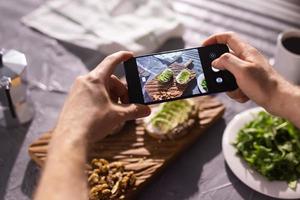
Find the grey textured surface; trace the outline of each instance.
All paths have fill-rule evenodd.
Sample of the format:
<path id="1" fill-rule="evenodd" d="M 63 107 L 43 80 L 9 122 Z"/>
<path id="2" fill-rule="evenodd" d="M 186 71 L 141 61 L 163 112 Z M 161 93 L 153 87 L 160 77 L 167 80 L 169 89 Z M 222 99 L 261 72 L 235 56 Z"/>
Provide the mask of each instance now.
<path id="1" fill-rule="evenodd" d="M 15 48 L 27 54 L 29 64 L 28 75 L 31 80 L 30 85 L 30 93 L 36 109 L 36 114 L 32 123 L 13 129 L 6 129 L 0 128 L 0 199 L 15 200 L 22 200 L 31 199 L 40 171 L 29 158 L 27 151 L 28 145 L 33 141 L 38 138 L 40 134 L 54 127 L 58 115 L 69 88 L 75 77 L 85 73 L 99 62 L 105 56 L 100 53 L 80 48 L 51 39 L 20 24 L 19 19 L 42 4 L 45 0 L 0 0 L 0 46 L 6 48 Z M 203 39 L 214 32 L 232 30 L 237 32 L 269 57 L 273 56 L 277 35 L 283 30 L 290 28 L 300 28 L 300 3 L 296 0 L 272 0 L 268 1 L 254 0 L 235 1 L 223 0 L 214 1 L 204 0 L 174 0 L 172 2 L 181 19 L 186 26 L 187 31 L 182 39 L 175 39 L 166 43 L 160 50 L 167 50 L 185 47 L 198 46 Z M 169 167 L 152 183 L 140 194 L 139 199 L 270 199 L 252 190 L 239 181 L 226 166 L 222 153 L 221 144 L 222 134 L 226 125 L 236 113 L 256 105 L 251 102 L 240 104 L 232 101 L 223 94 L 217 96 L 227 107 L 224 118 L 212 127 L 190 148 Z M 122 74 L 122 70 L 118 70 L 117 74 Z"/>

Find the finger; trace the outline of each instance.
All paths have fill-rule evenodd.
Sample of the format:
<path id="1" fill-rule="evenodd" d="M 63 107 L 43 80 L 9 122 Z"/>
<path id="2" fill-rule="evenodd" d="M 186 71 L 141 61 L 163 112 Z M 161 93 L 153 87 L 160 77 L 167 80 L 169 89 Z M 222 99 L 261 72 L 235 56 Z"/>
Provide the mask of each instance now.
<path id="1" fill-rule="evenodd" d="M 229 71 L 235 75 L 233 76 L 238 76 L 241 69 L 242 68 L 248 65 L 248 63 L 247 62 L 242 60 L 236 56 L 230 53 L 225 53 L 220 57 L 216 59 L 212 62 L 212 66 L 219 69 L 226 69 Z"/>
<path id="2" fill-rule="evenodd" d="M 245 103 L 250 99 L 246 98 L 239 98 L 237 99 L 233 99 L 236 101 L 240 103 Z"/>
<path id="3" fill-rule="evenodd" d="M 110 84 L 110 90 L 111 94 L 117 97 L 117 99 L 120 98 L 122 103 L 126 104 L 129 103 L 128 93 L 128 89 L 127 88 L 115 75 L 111 75 Z"/>
<path id="4" fill-rule="evenodd" d="M 227 95 L 231 98 L 241 103 L 244 103 L 248 101 L 249 99 L 240 89 L 236 89 L 236 90 L 229 92 L 227 92 Z"/>
<path id="5" fill-rule="evenodd" d="M 149 106 L 138 104 L 130 104 L 124 105 L 124 104 L 122 105 L 118 105 L 118 110 L 125 119 L 123 120 L 133 120 L 139 118 L 145 117 L 149 115 L 151 112 L 151 110 Z"/>
<path id="6" fill-rule="evenodd" d="M 124 76 L 119 79 L 126 87 L 128 87 L 125 76 Z"/>
<path id="7" fill-rule="evenodd" d="M 251 46 L 240 39 L 235 33 L 231 32 L 224 32 L 226 33 L 221 33 L 213 35 L 208 38 L 203 42 L 203 46 L 206 46 L 219 43 L 222 44 L 227 44 L 235 53 L 238 57 L 246 50 L 253 47 L 251 47 Z"/>
<path id="8" fill-rule="evenodd" d="M 114 71 L 117 65 L 127 60 L 132 57 L 133 57 L 133 53 L 132 52 L 124 51 L 120 51 L 106 57 L 92 72 L 98 74 L 96 75 L 103 74 L 106 78 L 106 76 L 110 76 Z"/>

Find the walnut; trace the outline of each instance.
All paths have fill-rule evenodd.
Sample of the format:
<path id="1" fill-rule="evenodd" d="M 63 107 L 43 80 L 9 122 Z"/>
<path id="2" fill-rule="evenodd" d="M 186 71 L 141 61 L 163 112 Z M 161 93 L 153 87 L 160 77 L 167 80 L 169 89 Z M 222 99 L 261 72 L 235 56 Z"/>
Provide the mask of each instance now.
<path id="1" fill-rule="evenodd" d="M 121 199 L 125 199 L 125 193 L 129 188 L 135 186 L 136 178 L 133 171 L 126 171 L 123 163 L 119 162 L 114 162 L 110 163 L 104 159 L 93 159 L 89 168 L 87 169 L 88 179 L 88 183 L 91 188 L 89 192 L 89 200 L 98 200 Z"/>
<path id="2" fill-rule="evenodd" d="M 89 176 L 88 181 L 88 182 L 90 185 L 94 185 L 98 183 L 99 181 L 99 175 L 97 173 L 93 173 Z"/>

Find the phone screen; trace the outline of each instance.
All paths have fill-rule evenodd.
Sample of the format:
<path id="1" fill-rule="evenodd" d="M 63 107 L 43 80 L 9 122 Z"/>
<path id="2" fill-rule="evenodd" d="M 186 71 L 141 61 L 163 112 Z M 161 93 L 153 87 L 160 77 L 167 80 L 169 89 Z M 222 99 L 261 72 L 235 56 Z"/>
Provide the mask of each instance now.
<path id="1" fill-rule="evenodd" d="M 124 62 L 126 78 L 128 86 L 130 103 L 140 103 L 149 104 L 191 97 L 232 90 L 237 88 L 235 80 L 232 74 L 226 70 L 222 71 L 212 68 L 211 63 L 212 61 L 220 56 L 224 53 L 229 51 L 227 45 L 218 44 L 218 45 L 196 48 L 178 50 L 136 57 Z"/>
<path id="2" fill-rule="evenodd" d="M 138 68 L 138 72 L 141 86 L 144 100 L 145 103 L 149 103 L 154 101 L 158 101 L 176 98 L 177 97 L 188 97 L 202 94 L 208 92 L 207 85 L 199 54 L 198 49 L 189 49 L 180 51 L 161 54 L 138 57 L 136 59 L 136 63 Z"/>

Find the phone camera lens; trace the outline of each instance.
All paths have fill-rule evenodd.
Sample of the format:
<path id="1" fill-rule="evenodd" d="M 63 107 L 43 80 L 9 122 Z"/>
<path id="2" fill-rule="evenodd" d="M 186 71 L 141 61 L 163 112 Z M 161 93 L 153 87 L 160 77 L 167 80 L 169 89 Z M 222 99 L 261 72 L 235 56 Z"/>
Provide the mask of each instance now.
<path id="1" fill-rule="evenodd" d="M 216 58 L 216 54 L 213 52 L 212 51 L 209 55 L 209 56 L 212 60 Z"/>
<path id="2" fill-rule="evenodd" d="M 222 84 L 223 80 L 221 77 L 217 77 L 216 80 L 216 82 L 220 84 L 221 82 Z"/>

